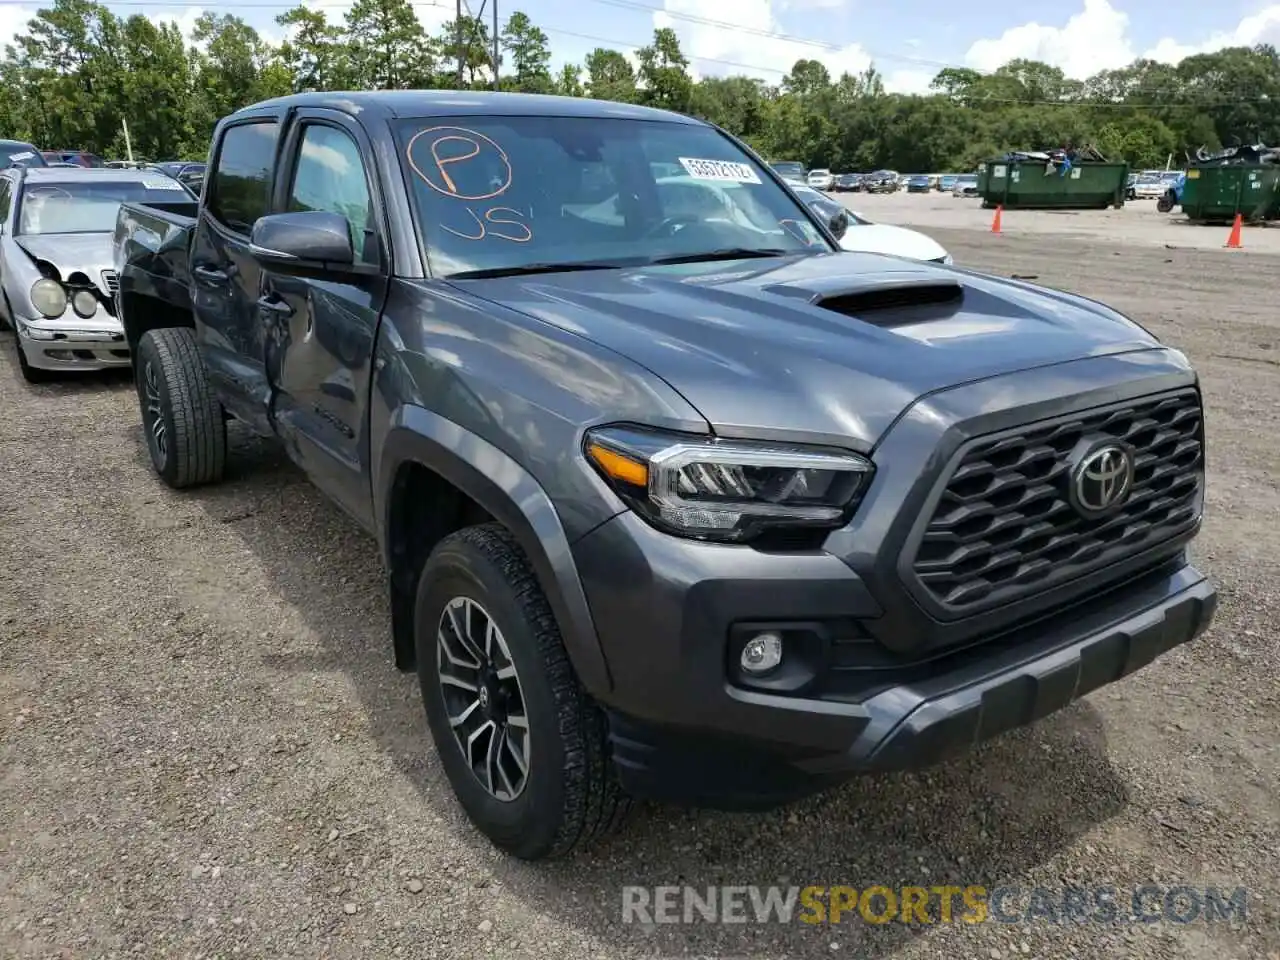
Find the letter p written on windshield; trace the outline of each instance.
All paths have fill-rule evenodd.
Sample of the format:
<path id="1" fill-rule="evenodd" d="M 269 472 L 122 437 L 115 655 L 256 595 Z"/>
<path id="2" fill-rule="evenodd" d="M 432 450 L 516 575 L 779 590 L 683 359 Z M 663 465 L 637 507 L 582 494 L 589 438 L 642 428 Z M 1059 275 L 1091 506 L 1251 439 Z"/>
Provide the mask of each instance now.
<path id="1" fill-rule="evenodd" d="M 508 155 L 494 140 L 474 130 L 453 126 L 436 126 L 418 132 L 409 141 L 406 152 L 411 169 L 431 189 L 442 196 L 458 202 L 459 218 L 453 226 L 442 223 L 440 228 L 464 240 L 479 241 L 491 238 L 520 243 L 531 241 L 534 233 L 525 222 L 526 214 L 519 209 L 495 203 L 507 193 L 513 181 L 513 169 Z"/>

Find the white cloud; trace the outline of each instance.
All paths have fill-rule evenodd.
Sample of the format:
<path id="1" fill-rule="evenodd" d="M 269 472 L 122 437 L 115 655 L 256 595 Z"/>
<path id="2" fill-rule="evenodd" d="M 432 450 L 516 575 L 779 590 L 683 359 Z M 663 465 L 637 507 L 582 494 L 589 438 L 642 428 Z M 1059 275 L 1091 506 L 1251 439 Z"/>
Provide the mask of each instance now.
<path id="1" fill-rule="evenodd" d="M 27 24 L 36 14 L 38 8 L 34 7 L 0 5 L 0 51 L 6 46 L 14 43 L 16 36 L 27 34 Z"/>
<path id="2" fill-rule="evenodd" d="M 1151 59 L 1174 64 L 1188 56 L 1236 46 L 1251 46 L 1262 43 L 1280 44 L 1280 6 L 1272 6 L 1243 19 L 1232 31 L 1215 33 L 1205 42 L 1197 44 L 1185 44 L 1169 38 L 1161 39 L 1145 56 Z"/>
<path id="3" fill-rule="evenodd" d="M 859 44 L 850 44 L 839 48 L 787 39 L 777 35 L 788 33 L 780 27 L 771 0 L 665 0 L 664 9 L 653 14 L 654 28 L 671 27 L 677 32 L 683 51 L 699 74 L 744 74 L 777 83 L 800 58 L 821 61 L 834 76 L 864 71 L 873 59 Z M 840 0 L 816 0 L 821 5 L 834 6 Z M 694 17 L 719 23 L 703 23 L 683 17 Z M 737 29 L 728 29 L 721 24 L 731 22 Z M 814 0 L 804 0 L 812 7 Z"/>
<path id="4" fill-rule="evenodd" d="M 153 13 L 148 15 L 148 19 L 157 25 L 168 23 L 177 26 L 183 37 L 188 43 L 192 43 L 192 35 L 196 22 L 205 12 L 201 7 L 188 7 L 173 12 Z"/>
<path id="5" fill-rule="evenodd" d="M 976 69 L 989 73 L 1016 57 L 1038 60 L 1060 67 L 1069 77 L 1084 78 L 1102 70 L 1124 66 L 1136 58 L 1127 35 L 1129 16 L 1113 7 L 1107 0 L 1084 0 L 1083 10 L 1072 16 L 1063 27 L 1047 26 L 1032 22 L 1008 29 L 999 38 L 979 40 L 972 44 L 965 57 L 966 64 Z"/>
<path id="6" fill-rule="evenodd" d="M 1233 46 L 1250 46 L 1260 43 L 1280 43 L 1280 5 L 1273 5 L 1243 19 L 1231 31 L 1217 32 L 1201 42 L 1186 42 L 1166 37 L 1146 51 L 1137 50 L 1129 36 L 1130 17 L 1107 0 L 1084 0 L 1083 8 L 1059 27 L 1032 22 L 1008 29 L 998 38 L 981 39 L 972 44 L 965 56 L 965 64 L 978 70 L 991 71 L 1016 58 L 1039 60 L 1060 67 L 1068 77 L 1083 79 L 1102 70 L 1124 67 L 1140 57 L 1173 64 L 1193 54 L 1209 52 Z"/>

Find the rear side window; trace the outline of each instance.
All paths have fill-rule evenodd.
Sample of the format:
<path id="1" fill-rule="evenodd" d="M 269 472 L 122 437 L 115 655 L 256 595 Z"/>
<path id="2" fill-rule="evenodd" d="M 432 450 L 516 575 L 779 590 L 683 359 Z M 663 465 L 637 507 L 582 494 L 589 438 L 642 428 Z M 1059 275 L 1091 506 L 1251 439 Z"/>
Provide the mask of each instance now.
<path id="1" fill-rule="evenodd" d="M 247 236 L 256 220 L 269 212 L 271 179 L 279 126 L 274 120 L 233 126 L 225 131 L 215 165 L 207 207 L 214 219 L 232 231 Z"/>

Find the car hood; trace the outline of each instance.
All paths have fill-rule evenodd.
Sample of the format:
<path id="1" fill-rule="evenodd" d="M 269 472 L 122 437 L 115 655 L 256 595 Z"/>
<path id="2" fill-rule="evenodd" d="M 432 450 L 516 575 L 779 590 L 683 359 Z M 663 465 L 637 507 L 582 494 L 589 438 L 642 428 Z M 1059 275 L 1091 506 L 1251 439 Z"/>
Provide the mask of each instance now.
<path id="1" fill-rule="evenodd" d="M 934 240 L 922 233 L 905 228 L 881 224 L 851 224 L 840 240 L 842 248 L 847 251 L 885 254 L 923 261 L 940 260 L 947 252 Z"/>
<path id="2" fill-rule="evenodd" d="M 114 256 L 111 232 L 82 234 L 48 234 L 14 237 L 15 242 L 30 255 L 53 265 L 64 280 L 75 272 L 83 273 L 105 294 L 111 293 L 102 277 L 102 271 L 114 270 Z"/>
<path id="3" fill-rule="evenodd" d="M 800 439 L 871 446 L 915 399 L 939 389 L 1010 372 L 1082 358 L 1159 346 L 1142 328 L 1106 308 L 1069 295 L 955 269 L 868 254 L 844 252 L 768 259 L 452 281 L 464 293 L 520 312 L 600 344 L 648 368 L 682 394 L 722 436 Z M 913 308 L 863 311 L 855 304 L 838 313 L 831 298 L 883 293 L 921 297 L 958 283 L 962 300 Z"/>

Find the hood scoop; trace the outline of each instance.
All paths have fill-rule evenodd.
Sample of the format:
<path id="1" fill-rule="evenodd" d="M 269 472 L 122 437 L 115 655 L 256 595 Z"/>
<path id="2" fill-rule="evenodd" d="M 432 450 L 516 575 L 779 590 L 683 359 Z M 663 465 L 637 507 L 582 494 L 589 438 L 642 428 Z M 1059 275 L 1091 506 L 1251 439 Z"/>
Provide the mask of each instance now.
<path id="1" fill-rule="evenodd" d="M 922 319 L 933 319 L 952 313 L 962 304 L 965 294 L 964 288 L 953 280 L 932 275 L 907 273 L 887 276 L 851 289 L 847 282 L 838 286 L 824 284 L 822 288 L 785 285 L 778 285 L 768 288 L 770 293 L 805 300 L 811 305 L 848 317 L 881 326 L 918 322 Z"/>

